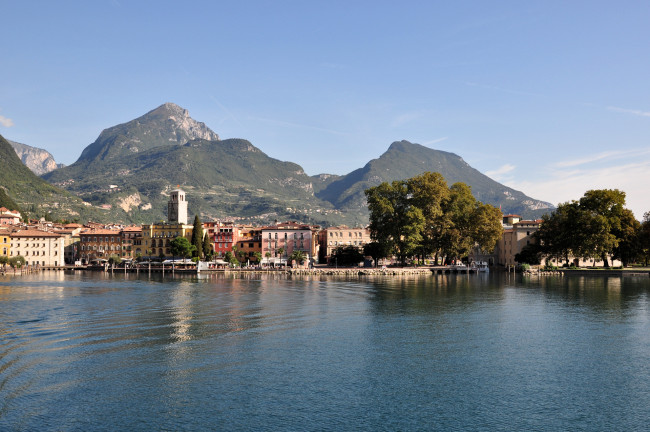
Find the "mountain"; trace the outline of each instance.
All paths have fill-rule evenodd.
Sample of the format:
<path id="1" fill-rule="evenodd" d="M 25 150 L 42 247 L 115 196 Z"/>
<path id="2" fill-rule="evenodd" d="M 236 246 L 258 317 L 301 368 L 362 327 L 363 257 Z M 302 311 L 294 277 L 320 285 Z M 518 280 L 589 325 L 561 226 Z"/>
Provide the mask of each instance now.
<path id="1" fill-rule="evenodd" d="M 203 219 L 229 218 L 266 223 L 275 219 L 315 220 L 325 223 L 341 221 L 341 215 L 331 204 L 314 197 L 311 179 L 299 165 L 271 158 L 249 142 L 241 139 L 220 140 L 218 135 L 199 122 L 192 119 L 186 110 L 174 104 L 168 103 L 132 121 L 104 130 L 93 144 L 89 145 L 74 164 L 44 175 L 45 179 L 76 194 L 94 205 L 104 208 L 107 216 L 116 221 L 139 223 L 165 219 L 167 192 L 179 184 L 188 192 L 190 211 L 201 215 Z"/>
<path id="2" fill-rule="evenodd" d="M 9 140 L 8 141 L 14 149 L 21 161 L 33 172 L 37 175 L 42 175 L 46 173 L 65 166 L 62 164 L 57 164 L 53 156 L 45 150 Z"/>
<path id="3" fill-rule="evenodd" d="M 74 164 L 43 175 L 46 180 L 75 194 L 103 211 L 104 221 L 140 223 L 166 219 L 166 204 L 168 192 L 179 185 L 187 192 L 190 214 L 199 214 L 203 220 L 226 219 L 260 223 L 291 219 L 326 225 L 346 224 L 352 226 L 368 223 L 368 216 L 363 189 L 386 181 L 409 178 L 425 171 L 439 171 L 450 184 L 459 180 L 468 183 L 479 200 L 502 207 L 505 212 L 518 212 L 527 218 L 552 205 L 528 197 L 522 193 L 499 184 L 471 167 L 456 155 L 431 149 L 404 141 L 393 143 L 381 157 L 344 176 L 325 174 L 309 177 L 298 164 L 273 159 L 245 139 L 221 139 L 202 123 L 193 120 L 185 109 L 168 103 L 136 119 L 104 130 L 93 144 L 89 145 Z"/>
<path id="4" fill-rule="evenodd" d="M 194 120 L 190 117 L 188 111 L 172 103 L 166 103 L 138 118 L 129 122 L 112 127 L 101 132 L 96 141 L 84 149 L 77 163 L 90 162 L 94 160 L 103 160 L 115 158 L 128 157 L 155 147 L 181 145 L 193 139 L 219 140 L 219 136 L 208 128 L 205 124 Z"/>
<path id="5" fill-rule="evenodd" d="M 472 167 L 456 154 L 432 149 L 405 141 L 391 143 L 387 151 L 378 158 L 370 161 L 365 166 L 339 178 L 327 179 L 316 193 L 317 197 L 328 202 L 344 212 L 367 212 L 364 190 L 381 183 L 409 178 L 427 171 L 438 172 L 443 175 L 449 185 L 458 182 L 463 182 L 471 186 L 474 196 L 480 201 L 501 207 L 506 212 L 519 214 L 526 217 L 533 217 L 543 213 L 548 209 L 553 208 L 552 204 L 530 198 L 523 193 L 496 182 Z M 316 182 L 317 178 L 311 178 Z"/>
<path id="6" fill-rule="evenodd" d="M 8 198 L 19 205 L 22 211 L 28 213 L 30 217 L 49 215 L 53 218 L 59 219 L 76 220 L 98 219 L 103 216 L 98 209 L 94 209 L 88 204 L 66 191 L 54 186 L 37 176 L 24 165 L 9 142 L 0 135 L 0 187 Z"/>

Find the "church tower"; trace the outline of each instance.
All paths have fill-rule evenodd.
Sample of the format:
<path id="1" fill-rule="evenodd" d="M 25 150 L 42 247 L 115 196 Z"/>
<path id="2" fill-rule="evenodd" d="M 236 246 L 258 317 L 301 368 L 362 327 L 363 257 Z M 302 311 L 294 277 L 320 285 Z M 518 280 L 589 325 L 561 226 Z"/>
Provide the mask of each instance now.
<path id="1" fill-rule="evenodd" d="M 187 224 L 188 205 L 185 197 L 185 193 L 182 189 L 177 189 L 170 192 L 170 197 L 168 203 L 168 222 L 178 224 Z"/>

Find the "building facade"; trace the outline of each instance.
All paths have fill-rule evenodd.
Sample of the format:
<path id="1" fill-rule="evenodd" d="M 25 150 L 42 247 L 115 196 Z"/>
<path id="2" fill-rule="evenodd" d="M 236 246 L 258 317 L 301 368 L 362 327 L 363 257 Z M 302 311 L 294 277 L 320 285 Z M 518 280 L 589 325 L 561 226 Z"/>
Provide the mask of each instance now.
<path id="1" fill-rule="evenodd" d="M 336 248 L 344 246 L 352 246 L 356 247 L 363 253 L 363 246 L 371 241 L 370 232 L 369 228 L 351 228 L 344 226 L 332 227 L 324 229 L 319 232 L 320 258 L 320 262 L 326 262 L 332 254 Z"/>
<path id="2" fill-rule="evenodd" d="M 188 224 L 188 205 L 184 191 L 180 189 L 175 190 L 171 191 L 168 203 L 168 220 L 170 224 Z"/>
<path id="3" fill-rule="evenodd" d="M 122 243 L 121 240 L 121 230 L 115 229 L 87 229 L 79 234 L 80 239 L 79 254 L 82 263 L 87 264 L 94 260 L 108 260 L 112 254 L 121 258 Z"/>
<path id="4" fill-rule="evenodd" d="M 16 230 L 10 234 L 11 242 L 10 256 L 23 256 L 27 264 L 35 266 L 64 266 L 64 243 L 61 235 L 55 233 L 33 229 Z"/>
<path id="5" fill-rule="evenodd" d="M 317 234 L 320 227 L 292 222 L 287 222 L 261 228 L 261 235 L 263 263 L 284 263 L 291 255 L 295 251 L 300 251 L 305 254 L 307 261 L 312 260 L 317 261 L 319 247 Z"/>

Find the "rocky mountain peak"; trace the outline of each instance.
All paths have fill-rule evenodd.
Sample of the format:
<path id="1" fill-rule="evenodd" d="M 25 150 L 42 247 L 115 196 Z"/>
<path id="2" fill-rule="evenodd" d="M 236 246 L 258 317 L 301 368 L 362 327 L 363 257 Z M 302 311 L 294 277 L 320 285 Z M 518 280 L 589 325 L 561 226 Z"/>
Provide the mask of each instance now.
<path id="1" fill-rule="evenodd" d="M 103 131 L 95 142 L 84 149 L 79 160 L 94 160 L 98 158 L 102 160 L 109 158 L 120 157 L 148 150 L 155 147 L 171 145 L 183 145 L 189 141 L 199 139 L 214 141 L 219 141 L 219 136 L 204 124 L 191 118 L 187 110 L 173 103 L 165 103 L 142 116 L 128 122 L 114 126 Z"/>
<path id="2" fill-rule="evenodd" d="M 29 169 L 37 175 L 42 175 L 49 172 L 64 166 L 63 164 L 57 164 L 53 156 L 47 151 L 43 149 L 34 147 L 9 140 L 8 141 L 14 149 L 21 160 Z"/>

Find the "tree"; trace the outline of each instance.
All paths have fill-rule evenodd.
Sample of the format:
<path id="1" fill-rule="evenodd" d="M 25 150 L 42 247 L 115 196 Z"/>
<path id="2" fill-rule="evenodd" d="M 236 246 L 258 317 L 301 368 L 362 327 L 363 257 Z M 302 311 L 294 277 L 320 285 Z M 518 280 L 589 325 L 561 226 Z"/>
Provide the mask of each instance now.
<path id="1" fill-rule="evenodd" d="M 615 230 L 614 234 L 618 239 L 618 244 L 614 249 L 613 258 L 621 260 L 624 267 L 627 267 L 631 262 L 635 262 L 637 258 L 641 256 L 642 250 L 640 233 L 641 233 L 642 226 L 640 222 L 636 220 L 632 211 L 628 209 L 623 209 L 620 219 L 620 228 Z"/>
<path id="2" fill-rule="evenodd" d="M 253 254 L 254 257 L 256 262 L 259 264 L 261 264 L 262 259 L 262 255 L 261 252 L 257 251 L 256 250 Z"/>
<path id="3" fill-rule="evenodd" d="M 117 255 L 110 255 L 108 261 L 108 263 L 114 266 L 119 266 L 122 262 L 122 258 Z"/>
<path id="4" fill-rule="evenodd" d="M 364 244 L 364 255 L 369 256 L 373 259 L 375 268 L 378 266 L 378 260 L 389 256 L 389 251 L 386 247 L 386 245 L 378 242 L 372 242 Z"/>
<path id="5" fill-rule="evenodd" d="M 472 220 L 477 203 L 471 192 L 471 188 L 467 185 L 463 183 L 455 183 L 450 188 L 450 193 L 449 198 L 443 203 L 443 220 L 442 225 L 441 248 L 444 255 L 447 256 L 447 260 L 466 256 L 474 245 L 473 233 L 475 230 L 473 226 Z"/>
<path id="6" fill-rule="evenodd" d="M 281 257 L 282 257 L 285 251 L 284 248 L 281 247 L 277 249 L 277 254 Z"/>
<path id="7" fill-rule="evenodd" d="M 203 238 L 202 248 L 203 256 L 206 259 L 204 260 L 211 261 L 214 255 L 214 250 L 213 245 L 208 234 L 206 233 Z"/>
<path id="8" fill-rule="evenodd" d="M 647 267 L 650 260 L 650 212 L 646 212 L 642 221 L 638 238 L 640 251 L 640 256 L 643 260 L 646 267 Z"/>
<path id="9" fill-rule="evenodd" d="M 501 222 L 502 214 L 499 209 L 491 205 L 477 202 L 472 219 L 472 237 L 474 241 L 482 250 L 490 252 L 493 251 L 497 243 L 502 236 L 503 232 L 503 226 Z"/>
<path id="10" fill-rule="evenodd" d="M 372 239 L 384 245 L 397 256 L 403 266 L 407 257 L 413 255 L 422 240 L 422 232 L 425 225 L 425 220 L 421 210 L 413 205 L 407 181 L 393 181 L 391 184 L 385 182 L 375 187 L 370 188 L 364 191 L 367 199 L 370 216 L 370 230 Z"/>
<path id="11" fill-rule="evenodd" d="M 539 265 L 541 262 L 542 256 L 541 249 L 539 245 L 535 243 L 531 243 L 524 246 L 519 253 L 515 254 L 514 258 L 516 262 L 520 264 Z"/>
<path id="12" fill-rule="evenodd" d="M 26 263 L 26 259 L 22 256 L 18 255 L 9 259 L 9 264 L 14 268 L 21 268 Z"/>
<path id="13" fill-rule="evenodd" d="M 330 261 L 334 259 L 339 266 L 355 266 L 364 260 L 364 255 L 360 252 L 358 248 L 352 245 L 346 246 L 340 246 L 335 249 L 330 257 Z"/>
<path id="14" fill-rule="evenodd" d="M 5 255 L 0 255 L 0 263 L 3 267 L 8 264 L 9 264 L 9 257 Z"/>
<path id="15" fill-rule="evenodd" d="M 619 240 L 615 234 L 621 227 L 621 220 L 623 213 L 625 202 L 625 193 L 616 189 L 604 189 L 600 190 L 590 190 L 586 192 L 579 202 L 580 208 L 587 212 L 589 216 L 584 219 L 589 225 L 587 226 L 585 243 L 587 247 L 593 247 L 600 256 L 606 267 L 608 267 L 607 254 L 612 254 L 614 250 L 618 245 Z"/>
<path id="16" fill-rule="evenodd" d="M 267 262 L 271 257 L 272 256 L 271 252 L 267 251 L 265 254 L 265 257 L 267 258 Z"/>
<path id="17" fill-rule="evenodd" d="M 201 257 L 203 249 L 203 227 L 198 215 L 195 215 L 191 240 L 191 243 L 195 248 L 191 255 L 194 257 Z"/>
<path id="18" fill-rule="evenodd" d="M 195 246 L 186 238 L 181 236 L 178 236 L 171 241 L 171 251 L 173 256 L 179 256 L 185 259 L 193 255 L 195 250 Z"/>
<path id="19" fill-rule="evenodd" d="M 306 256 L 304 252 L 300 250 L 294 250 L 291 255 L 290 258 L 291 260 L 300 264 L 304 264 L 303 263 L 306 258 Z"/>
<path id="20" fill-rule="evenodd" d="M 443 229 L 443 208 L 445 201 L 449 199 L 450 191 L 444 178 L 440 173 L 425 172 L 425 173 L 407 180 L 408 186 L 408 190 L 411 196 L 411 201 L 413 205 L 421 210 L 424 218 L 424 226 L 422 232 L 421 252 L 423 260 L 425 255 L 429 255 L 439 250 L 441 246 L 442 233 Z"/>

